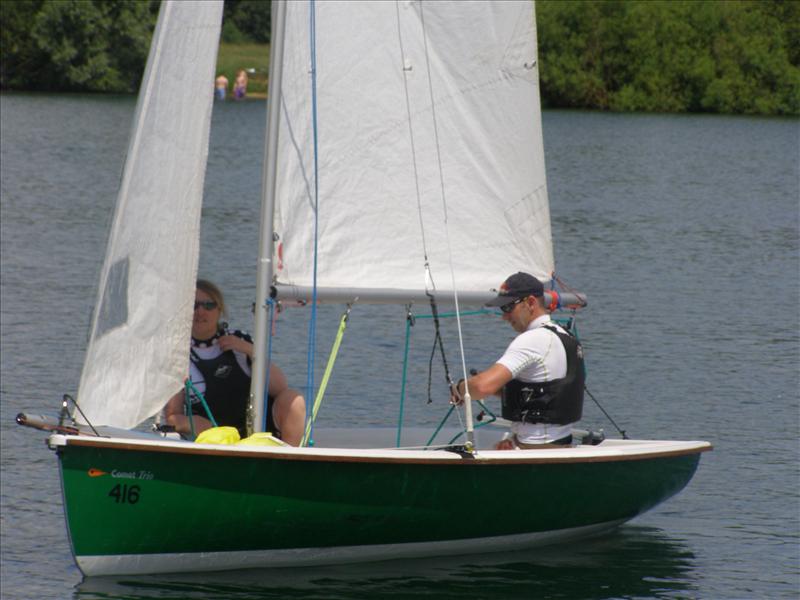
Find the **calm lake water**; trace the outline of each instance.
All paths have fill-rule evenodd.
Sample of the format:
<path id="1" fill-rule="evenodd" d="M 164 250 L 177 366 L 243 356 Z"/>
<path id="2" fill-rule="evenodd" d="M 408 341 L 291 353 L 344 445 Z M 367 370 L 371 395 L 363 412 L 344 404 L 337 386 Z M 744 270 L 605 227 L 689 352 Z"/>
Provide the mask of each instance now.
<path id="1" fill-rule="evenodd" d="M 797 598 L 800 593 L 800 407 L 800 126 L 797 119 L 545 112 L 544 129 L 557 267 L 564 280 L 589 294 L 591 306 L 579 316 L 578 327 L 587 350 L 590 391 L 631 437 L 709 440 L 716 449 L 704 455 L 695 478 L 681 494 L 606 537 L 522 553 L 367 565 L 170 576 L 83 579 L 72 560 L 65 529 L 55 455 L 46 448 L 44 434 L 14 425 L 18 411 L 56 415 L 62 394 L 76 391 L 106 235 L 127 145 L 135 99 L 125 97 L 2 95 L 1 103 L 0 388 L 2 597 L 10 599 L 261 598 Z M 216 279 L 227 292 L 232 324 L 250 329 L 261 175 L 264 102 L 253 101 L 215 106 L 202 233 L 201 275 Z M 397 420 L 405 316 L 401 308 L 356 306 L 320 417 L 321 424 L 345 426 L 361 423 L 393 425 Z M 405 423 L 434 428 L 447 409 L 441 369 L 434 370 L 434 403 L 427 404 L 427 361 L 433 337 L 429 321 L 419 320 L 412 337 L 411 385 L 405 408 Z M 294 382 L 305 382 L 307 310 L 286 310 L 278 322 L 275 356 Z M 470 366 L 483 368 L 497 357 L 513 333 L 495 316 L 465 318 L 465 346 Z M 318 347 L 330 346 L 341 308 L 320 308 Z M 587 398 L 584 424 L 617 435 L 598 408 Z M 444 339 L 452 363 L 456 362 L 456 337 L 448 321 Z M 475 519 L 505 518 L 476 508 Z M 591 504 L 593 489 L 575 489 Z"/>

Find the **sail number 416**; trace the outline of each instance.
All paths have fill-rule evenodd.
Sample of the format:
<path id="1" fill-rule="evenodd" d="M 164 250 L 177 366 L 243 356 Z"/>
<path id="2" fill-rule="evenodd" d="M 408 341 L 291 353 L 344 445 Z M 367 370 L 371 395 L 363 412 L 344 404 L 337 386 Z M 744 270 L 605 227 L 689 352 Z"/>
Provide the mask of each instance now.
<path id="1" fill-rule="evenodd" d="M 108 494 L 108 496 L 114 498 L 116 503 L 123 503 L 136 504 L 140 498 L 140 486 L 136 485 L 116 484 Z"/>

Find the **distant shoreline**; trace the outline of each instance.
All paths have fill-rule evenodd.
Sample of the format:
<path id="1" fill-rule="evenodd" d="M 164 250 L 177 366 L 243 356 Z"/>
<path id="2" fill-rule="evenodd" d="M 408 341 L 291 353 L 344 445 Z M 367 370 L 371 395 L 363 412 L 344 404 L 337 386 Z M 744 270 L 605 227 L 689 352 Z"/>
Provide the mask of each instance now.
<path id="1" fill-rule="evenodd" d="M 242 102 L 246 102 L 252 100 L 256 100 L 261 101 L 266 100 L 267 94 L 263 92 L 248 92 L 244 98 L 240 99 L 235 99 L 232 94 L 228 94 L 224 100 L 215 100 L 215 102 L 231 102 L 235 103 Z"/>
<path id="2" fill-rule="evenodd" d="M 760 0 L 686 2 L 621 0 L 611 2 L 540 0 L 535 4 L 541 104 L 549 109 L 580 109 L 619 113 L 643 113 L 800 116 L 800 52 L 796 23 L 800 23 L 800 2 Z M 98 0 L 73 3 L 56 0 L 18 1 L 2 0 L 3 42 L 0 54 L 0 91 L 127 94 L 138 91 L 158 10 L 158 3 L 140 2 L 109 3 Z M 269 28 L 269 3 L 262 2 L 227 3 L 221 40 L 262 40 L 258 42 L 219 42 L 214 77 L 224 75 L 228 80 L 227 95 L 231 95 L 238 72 L 247 73 L 247 97 L 262 101 L 268 93 L 270 45 L 264 32 Z M 112 4 L 121 17 L 112 23 L 103 16 Z"/>

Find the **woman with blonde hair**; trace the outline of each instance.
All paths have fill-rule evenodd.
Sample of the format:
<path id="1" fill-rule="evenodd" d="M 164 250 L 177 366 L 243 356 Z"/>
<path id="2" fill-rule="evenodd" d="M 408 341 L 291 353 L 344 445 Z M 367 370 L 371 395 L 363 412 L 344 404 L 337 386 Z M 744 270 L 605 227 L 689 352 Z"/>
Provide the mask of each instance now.
<path id="1" fill-rule="evenodd" d="M 243 438 L 246 434 L 246 419 L 249 400 L 253 349 L 252 337 L 239 330 L 230 330 L 227 324 L 220 319 L 227 314 L 222 291 L 210 281 L 199 279 L 196 284 L 189 375 L 193 388 L 203 396 L 217 424 L 236 427 Z M 271 363 L 269 377 L 269 408 L 267 418 L 267 430 L 289 444 L 299 445 L 303 435 L 305 420 L 305 401 L 301 394 L 288 386 L 287 378 L 276 365 Z M 165 409 L 166 422 L 182 434 L 198 433 L 213 426 L 202 403 L 194 391 L 190 394 L 191 415 L 185 415 L 185 391 L 181 390 L 169 400 Z"/>

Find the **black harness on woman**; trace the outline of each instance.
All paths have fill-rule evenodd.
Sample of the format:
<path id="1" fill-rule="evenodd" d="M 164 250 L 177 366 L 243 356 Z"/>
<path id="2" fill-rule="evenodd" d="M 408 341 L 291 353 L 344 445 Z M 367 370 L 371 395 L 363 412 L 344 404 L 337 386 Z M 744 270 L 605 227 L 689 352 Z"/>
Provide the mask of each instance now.
<path id="1" fill-rule="evenodd" d="M 249 401 L 251 378 L 242 368 L 232 350 L 222 352 L 216 357 L 202 360 L 192 348 L 189 358 L 202 375 L 205 383 L 204 397 L 211 413 L 218 426 L 235 426 L 243 438 L 247 435 L 247 407 Z M 268 396 L 267 430 L 280 439 L 280 432 L 275 424 L 272 412 L 274 397 Z M 205 409 L 200 402 L 192 402 L 192 414 L 207 417 Z"/>

